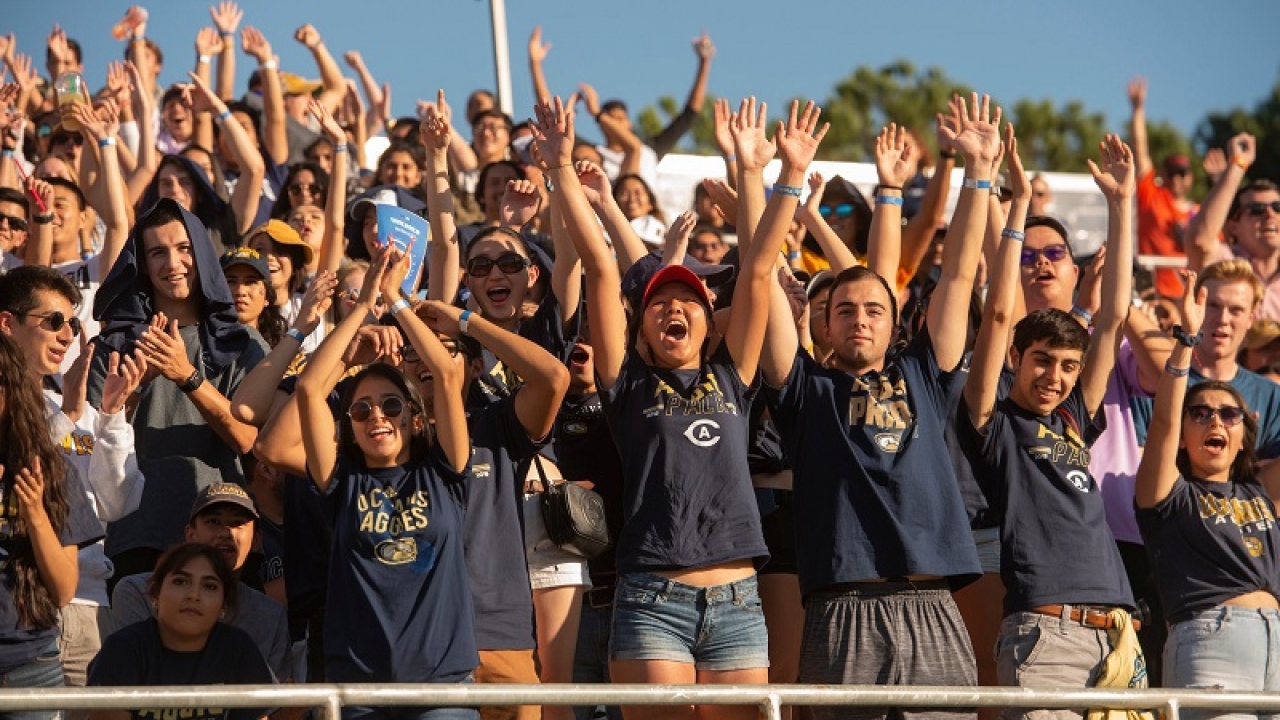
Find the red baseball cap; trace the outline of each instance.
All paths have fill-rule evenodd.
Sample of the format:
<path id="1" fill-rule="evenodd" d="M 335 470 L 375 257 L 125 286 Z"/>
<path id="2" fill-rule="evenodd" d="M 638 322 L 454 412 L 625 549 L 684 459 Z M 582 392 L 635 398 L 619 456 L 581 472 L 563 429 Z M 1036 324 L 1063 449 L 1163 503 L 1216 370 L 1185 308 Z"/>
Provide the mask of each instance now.
<path id="1" fill-rule="evenodd" d="M 694 290 L 698 297 L 707 307 L 711 307 L 712 303 L 706 286 L 698 275 L 682 265 L 667 265 L 659 270 L 650 280 L 646 286 L 642 301 L 642 307 L 647 307 L 653 295 L 660 286 L 670 283 L 680 283 Z"/>

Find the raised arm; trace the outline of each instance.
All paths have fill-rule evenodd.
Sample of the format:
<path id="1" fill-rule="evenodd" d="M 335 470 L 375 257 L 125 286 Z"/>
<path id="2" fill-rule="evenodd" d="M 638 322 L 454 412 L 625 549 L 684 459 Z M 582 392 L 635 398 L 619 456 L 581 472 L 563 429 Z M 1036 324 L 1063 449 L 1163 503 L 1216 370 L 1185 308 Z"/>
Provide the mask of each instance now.
<path id="1" fill-rule="evenodd" d="M 562 233 L 557 241 L 553 227 L 552 234 L 557 251 L 551 271 L 551 282 L 550 289 L 556 298 L 561 310 L 561 322 L 568 321 L 577 312 L 581 293 L 581 266 L 571 241 Z M 542 196 L 537 186 L 529 180 L 510 180 L 505 187 L 501 203 L 499 217 L 503 225 L 519 231 L 536 217 L 542 203 Z M 570 251 L 562 255 L 561 248 Z"/>
<path id="2" fill-rule="evenodd" d="M 1144 452 L 1137 470 L 1135 484 L 1135 504 L 1140 508 L 1154 507 L 1167 497 L 1179 476 L 1176 460 L 1180 442 L 1183 405 L 1192 357 L 1192 348 L 1179 342 L 1175 344 L 1157 387 Z M 1196 290 L 1196 272 L 1185 272 L 1183 279 L 1186 288 L 1182 303 L 1183 327 L 1189 336 L 1195 336 L 1200 332 L 1203 321 L 1206 289 Z"/>
<path id="3" fill-rule="evenodd" d="M 665 235 L 662 258 L 662 266 L 682 264 L 687 253 L 689 236 L 697 220 L 697 214 L 691 210 L 687 210 L 675 218 Z"/>
<path id="4" fill-rule="evenodd" d="M 240 124 L 232 119 L 225 103 L 213 93 L 207 84 L 197 75 L 189 73 L 193 83 L 190 98 L 194 112 L 214 112 L 221 127 L 221 132 L 228 136 L 230 153 L 242 172 L 230 199 L 230 205 L 235 214 L 238 232 L 243 235 L 251 230 L 260 203 L 262 185 L 265 177 L 265 164 L 261 153 Z"/>
<path id="5" fill-rule="evenodd" d="M 383 90 L 378 85 L 374 77 L 368 68 L 360 52 L 354 50 L 345 52 L 343 58 L 346 63 L 356 74 L 359 80 L 370 107 L 377 108 L 382 106 L 384 102 Z M 366 132 L 372 134 L 378 131 L 382 123 L 382 119 L 378 113 L 372 113 L 368 118 L 374 121 L 375 125 L 366 124 Z"/>
<path id="6" fill-rule="evenodd" d="M 558 203 L 568 231 L 581 259 L 587 278 L 587 303 L 592 325 L 593 359 L 601 389 L 611 388 L 616 382 L 626 351 L 626 321 L 621 302 L 621 278 L 572 162 L 574 139 L 574 115 L 572 107 L 565 107 L 561 99 L 557 96 L 552 103 L 539 103 L 535 108 L 537 118 L 533 124 L 534 136 L 541 156 L 548 165 L 546 174 L 554 184 L 553 201 Z"/>
<path id="7" fill-rule="evenodd" d="M 1242 133 L 1231 138 L 1228 147 L 1230 162 L 1204 198 L 1199 210 L 1192 218 L 1188 226 L 1186 249 L 1189 269 L 1198 271 L 1212 262 L 1219 243 L 1219 235 L 1226 223 L 1232 202 L 1245 177 L 1246 172 L 1256 159 L 1256 141 L 1253 135 Z"/>
<path id="8" fill-rule="evenodd" d="M 713 109 L 714 131 L 715 140 L 724 162 L 726 180 L 731 188 L 736 188 L 738 171 L 737 160 L 732 135 L 729 128 L 732 112 L 728 99 L 720 98 L 714 101 Z"/>
<path id="9" fill-rule="evenodd" d="M 128 201 L 130 206 L 136 205 L 142 197 L 157 170 L 160 160 L 156 145 L 156 126 L 149 120 L 152 116 L 154 103 L 153 96 L 149 95 L 140 70 L 133 62 L 125 62 L 125 68 L 130 77 L 132 88 L 131 97 L 134 115 L 138 120 L 139 143 L 135 171 L 127 177 Z"/>
<path id="10" fill-rule="evenodd" d="M 340 68 L 326 47 L 318 31 L 312 24 L 305 24 L 295 32 L 294 39 L 310 51 L 320 73 L 323 89 L 318 99 L 332 112 L 335 112 L 346 90 L 346 84 Z"/>
<path id="11" fill-rule="evenodd" d="M 979 331 L 971 359 L 970 372 L 964 388 L 964 396 L 970 419 L 976 429 L 983 430 L 989 421 L 996 402 L 998 381 L 1008 350 L 1008 340 L 1016 314 L 1015 309 L 1019 292 L 1019 262 L 1024 236 L 1025 223 L 1032 194 L 1031 186 L 1017 151 L 1017 142 L 1012 124 L 1006 127 L 1004 142 L 1009 163 L 1009 178 L 1013 199 L 1006 227 L 1000 232 L 994 259 L 989 268 L 990 285 Z"/>
<path id="12" fill-rule="evenodd" d="M 919 211 L 907 222 L 902 231 L 902 251 L 898 267 L 909 277 L 913 277 L 932 245 L 932 241 L 937 229 L 945 219 L 946 206 L 950 191 L 950 178 L 956 163 L 956 153 L 945 140 L 939 123 L 937 132 L 939 151 L 939 160 L 932 177 L 928 181 Z"/>
<path id="13" fill-rule="evenodd" d="M 203 27 L 197 33 L 195 44 L 197 60 L 193 74 L 207 87 L 212 88 L 214 84 L 212 69 L 213 57 L 220 55 L 225 44 L 217 30 L 212 27 Z M 213 119 L 207 111 L 194 111 L 192 143 L 205 148 L 214 148 Z"/>
<path id="14" fill-rule="evenodd" d="M 342 264 L 344 247 L 344 234 L 346 218 L 346 180 L 348 164 L 345 156 L 349 149 L 344 132 L 327 108 L 313 98 L 308 104 L 308 111 L 319 124 L 325 135 L 334 145 L 333 171 L 330 177 L 325 210 L 326 214 L 325 234 L 321 245 L 318 271 L 336 273 Z"/>
<path id="15" fill-rule="evenodd" d="M 262 154 L 277 166 L 286 163 L 289 153 L 283 88 L 278 71 L 278 65 L 269 43 L 259 29 L 246 25 L 241 34 L 243 52 L 255 58 L 258 64 L 258 74 L 261 82 L 263 106 L 262 123 Z"/>
<path id="16" fill-rule="evenodd" d="M 114 103 L 109 101 L 95 113 L 86 104 L 72 107 L 72 116 L 79 120 L 90 140 L 96 144 L 100 153 L 99 168 L 95 181 L 95 194 L 106 199 L 98 209 L 106 228 L 103 246 L 98 258 L 100 277 L 106 277 L 127 240 L 130 225 L 130 221 L 126 198 L 127 190 L 120 168 L 118 156 L 119 119 Z"/>
<path id="17" fill-rule="evenodd" d="M 649 253 L 648 249 L 636 234 L 633 228 L 613 196 L 611 185 L 604 169 L 587 161 L 581 161 L 576 164 L 577 177 L 591 207 L 595 212 L 611 240 L 616 259 L 617 272 L 620 278 L 636 262 Z"/>
<path id="18" fill-rule="evenodd" d="M 868 267 L 895 287 L 902 245 L 902 213 L 905 183 L 916 173 L 916 150 L 910 145 L 910 136 L 904 128 L 892 123 L 882 129 L 875 143 L 875 160 L 879 181 L 874 198 L 875 207 L 870 228 L 867 259 Z"/>
<path id="19" fill-rule="evenodd" d="M 428 169 L 423 181 L 425 187 L 431 233 L 428 290 L 428 299 L 451 302 L 458 291 L 461 278 L 461 253 L 456 224 L 454 202 L 449 180 L 449 147 L 453 140 L 449 125 L 436 109 L 431 108 L 421 124 L 419 136 L 426 149 Z M 445 93 L 440 89 L 437 96 L 442 99 Z"/>
<path id="20" fill-rule="evenodd" d="M 707 33 L 703 32 L 700 36 L 693 39 L 692 43 L 698 62 L 695 78 L 681 112 L 661 131 L 648 141 L 648 145 L 660 159 L 673 150 L 681 137 L 691 129 L 702 111 L 705 101 L 707 84 L 709 76 L 711 61 L 715 53 L 715 47 Z"/>
<path id="21" fill-rule="evenodd" d="M 1117 135 L 1109 135 L 1100 145 L 1103 163 L 1102 169 L 1089 159 L 1089 166 L 1096 182 L 1106 198 L 1108 207 L 1108 253 L 1103 272 L 1101 308 L 1094 318 L 1094 329 L 1079 380 L 1086 405 L 1091 413 L 1101 406 L 1108 380 L 1114 366 L 1119 333 L 1132 297 L 1133 229 L 1133 198 L 1136 183 L 1133 153 Z"/>
<path id="22" fill-rule="evenodd" d="M 814 237 L 831 267 L 832 271 L 837 273 L 859 264 L 855 255 L 830 226 L 821 214 L 821 203 L 825 194 L 826 180 L 819 172 L 812 172 L 808 179 L 810 194 L 803 206 L 797 211 L 797 217 L 801 223 Z"/>
<path id="23" fill-rule="evenodd" d="M 1131 118 L 1131 137 L 1136 165 L 1136 175 L 1140 178 L 1145 176 L 1154 166 L 1149 150 L 1145 112 L 1145 104 L 1147 92 L 1147 82 L 1145 78 L 1139 76 L 1132 79 L 1127 86 L 1127 92 L 1132 111 Z"/>
<path id="24" fill-rule="evenodd" d="M 543 62 L 553 46 L 548 42 L 544 43 L 542 39 L 542 31 L 541 26 L 535 26 L 529 38 L 528 45 L 529 62 L 535 100 L 541 102 L 550 98 L 550 92 L 543 68 Z"/>
<path id="25" fill-rule="evenodd" d="M 953 118 L 959 129 L 958 134 L 949 127 L 945 130 L 954 147 L 965 159 L 965 181 L 944 244 L 941 276 L 928 310 L 927 325 L 938 367 L 948 371 L 957 367 L 963 357 L 968 325 L 966 319 L 983 238 L 990 191 L 991 167 L 1000 147 L 998 128 L 1001 116 L 999 106 L 992 114 L 989 98 L 984 95 L 980 103 L 977 93 L 972 93 L 970 108 L 961 97 L 953 106 Z"/>
<path id="26" fill-rule="evenodd" d="M 215 86 L 219 97 L 227 103 L 234 99 L 235 85 L 235 35 L 243 18 L 243 12 L 233 0 L 223 0 L 218 5 L 209 7 L 210 15 L 222 42 L 217 61 L 217 77 Z"/>
<path id="27" fill-rule="evenodd" d="M 733 124 L 735 143 L 741 169 L 740 186 L 762 182 L 763 168 L 773 156 L 775 144 L 781 160 L 780 174 L 753 235 L 740 260 L 740 274 L 735 289 L 735 311 L 731 314 L 725 340 L 742 381 L 750 383 L 754 381 L 768 322 L 771 287 L 776 263 L 798 203 L 805 174 L 830 124 L 818 125 L 821 110 L 810 100 L 801 112 L 798 101 L 792 102 L 787 123 L 779 123 L 773 142 L 766 141 L 764 132 L 767 107 L 761 102 L 758 112 L 753 98 L 743 102 Z M 740 222 L 749 223 L 740 210 Z"/>

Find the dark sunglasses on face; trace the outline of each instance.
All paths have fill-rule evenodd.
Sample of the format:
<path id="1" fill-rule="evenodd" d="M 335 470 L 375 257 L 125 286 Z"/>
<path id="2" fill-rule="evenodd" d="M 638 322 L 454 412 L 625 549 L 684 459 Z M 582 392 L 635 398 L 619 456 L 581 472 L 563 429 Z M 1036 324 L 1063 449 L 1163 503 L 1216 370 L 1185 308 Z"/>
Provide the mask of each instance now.
<path id="1" fill-rule="evenodd" d="M 1041 249 L 1029 248 L 1023 248 L 1021 251 L 1020 261 L 1022 266 L 1032 266 L 1036 264 L 1041 254 L 1052 263 L 1056 263 L 1068 257 L 1069 253 L 1066 245 L 1060 244 L 1047 246 Z"/>
<path id="2" fill-rule="evenodd" d="M 1248 214 L 1253 217 L 1262 217 L 1266 215 L 1269 209 L 1271 213 L 1280 214 L 1280 199 L 1269 203 L 1259 202 L 1250 203 L 1245 206 Z"/>
<path id="3" fill-rule="evenodd" d="M 289 185 L 288 190 L 289 194 L 300 194 L 304 193 L 316 195 L 320 193 L 320 186 L 315 183 L 297 183 Z"/>
<path id="4" fill-rule="evenodd" d="M 390 396 L 382 400 L 377 406 L 385 418 L 392 419 L 399 417 L 405 411 L 405 402 L 397 396 Z M 374 406 L 367 401 L 361 400 L 352 404 L 348 411 L 348 415 L 354 422 L 365 422 L 370 418 Z"/>
<path id="5" fill-rule="evenodd" d="M 516 274 L 529 266 L 529 260 L 516 253 L 509 253 L 501 256 L 495 260 L 484 256 L 477 256 L 468 261 L 466 268 L 469 275 L 479 278 L 487 277 L 495 265 L 505 274 Z"/>
<path id="6" fill-rule="evenodd" d="M 0 223 L 4 223 L 12 230 L 25 232 L 28 228 L 28 222 L 23 218 L 7 215 L 0 212 Z"/>
<path id="7" fill-rule="evenodd" d="M 1238 407 L 1228 406 L 1213 408 L 1207 405 L 1196 404 L 1186 407 L 1187 416 L 1194 422 L 1203 425 L 1208 425 L 1215 416 L 1227 427 L 1233 427 L 1242 421 L 1244 414 L 1244 410 Z"/>
<path id="8" fill-rule="evenodd" d="M 820 215 L 825 218 L 833 217 L 840 218 L 847 218 L 852 216 L 854 212 L 854 206 L 850 204 L 843 204 L 833 207 L 824 205 L 819 207 Z"/>
<path id="9" fill-rule="evenodd" d="M 43 326 L 47 326 L 50 331 L 57 333 L 66 325 L 70 325 L 73 334 L 77 336 L 80 334 L 82 327 L 80 319 L 73 316 L 68 319 L 60 310 L 43 314 L 29 313 L 28 316 L 40 319 Z"/>
<path id="10" fill-rule="evenodd" d="M 77 146 L 82 146 L 84 142 L 83 136 L 78 134 L 58 134 L 51 137 L 51 145 L 61 145 L 70 142 Z"/>

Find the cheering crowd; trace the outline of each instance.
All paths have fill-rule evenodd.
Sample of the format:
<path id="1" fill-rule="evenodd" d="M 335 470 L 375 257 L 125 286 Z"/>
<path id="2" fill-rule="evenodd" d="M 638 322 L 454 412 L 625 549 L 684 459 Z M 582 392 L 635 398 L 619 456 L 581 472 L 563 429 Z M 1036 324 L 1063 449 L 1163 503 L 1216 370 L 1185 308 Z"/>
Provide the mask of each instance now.
<path id="1" fill-rule="evenodd" d="M 1088 166 L 1109 213 L 1105 247 L 1080 266 L 1046 180 L 1022 166 L 1017 132 L 985 95 L 953 96 L 931 129 L 885 126 L 874 143 L 875 191 L 808 171 L 828 128 L 813 101 L 774 111 L 753 97 L 712 107 L 725 174 L 698 184 L 693 208 L 659 208 L 657 165 L 703 113 L 715 46 L 705 34 L 693 41 L 697 70 L 683 110 L 655 138 L 640 137 L 625 106 L 583 85 L 565 99 L 551 92 L 541 67 L 551 47 L 535 29 L 527 50 L 538 104 L 520 125 L 477 90 L 457 117 L 442 90 L 403 119 L 356 51 L 345 53 L 350 81 L 313 25 L 296 30 L 321 78 L 280 66 L 269 40 L 228 0 L 210 9 L 187 83 L 159 85 L 165 54 L 134 7 L 117 28 L 124 61 L 86 69 L 78 41 L 53 28 L 42 75 L 11 34 L 0 41 L 9 81 L 0 90 L 0 550 L 0 683 L 8 687 L 303 683 L 557 683 L 913 685 L 1280 690 L 1280 462 L 1280 297 L 1280 189 L 1249 174 L 1256 141 L 1245 133 L 1205 155 L 1212 186 L 1196 205 L 1189 157 L 1149 157 L 1143 80 L 1131 83 L 1132 125 L 1100 141 Z M 355 718 L 754 718 L 753 705 L 343 708 Z M 971 710 L 820 706 L 793 710 L 811 718 L 975 715 Z M 226 709 L 214 698 L 181 718 L 303 717 L 301 709 Z M 1137 253 L 1186 256 L 1187 270 L 1160 269 L 1151 288 L 1135 288 Z M 428 220 L 430 240 L 405 241 L 386 220 L 396 211 Z M 154 709 L 91 713 L 99 720 L 170 717 Z M 1080 710 L 1004 710 L 1006 717 L 1083 717 Z M 246 89 L 233 87 L 240 54 L 257 63 Z M 390 144 L 377 158 L 364 156 L 368 139 L 384 132 Z"/>

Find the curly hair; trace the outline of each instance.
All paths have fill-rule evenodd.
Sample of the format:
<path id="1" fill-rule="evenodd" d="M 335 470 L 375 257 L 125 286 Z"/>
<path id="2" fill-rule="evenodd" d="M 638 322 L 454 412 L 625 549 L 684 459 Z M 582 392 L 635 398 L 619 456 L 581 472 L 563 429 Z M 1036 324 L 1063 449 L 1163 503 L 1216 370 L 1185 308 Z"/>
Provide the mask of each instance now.
<path id="1" fill-rule="evenodd" d="M 14 607 L 23 626 L 42 629 L 53 627 L 57 621 L 59 607 L 41 578 L 28 528 L 18 511 L 19 502 L 14 491 L 14 479 L 21 469 L 33 467 L 38 460 L 44 479 L 43 505 L 56 534 L 60 532 L 68 518 L 68 469 L 60 447 L 50 438 L 41 386 L 32 377 L 20 347 L 8 335 L 0 334 L 0 459 L 4 469 L 1 479 L 5 492 L 2 517 L 10 524 L 11 536 L 8 542 L 10 559 L 4 572 L 8 584 L 12 589 Z"/>

